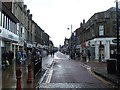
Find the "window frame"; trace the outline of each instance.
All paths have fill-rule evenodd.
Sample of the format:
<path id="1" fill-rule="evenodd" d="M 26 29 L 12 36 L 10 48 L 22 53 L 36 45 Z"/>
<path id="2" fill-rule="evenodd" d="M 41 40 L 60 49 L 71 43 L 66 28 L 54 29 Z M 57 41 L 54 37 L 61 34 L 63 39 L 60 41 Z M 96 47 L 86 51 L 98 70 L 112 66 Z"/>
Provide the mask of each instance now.
<path id="1" fill-rule="evenodd" d="M 104 25 L 99 25 L 99 36 L 104 36 Z"/>

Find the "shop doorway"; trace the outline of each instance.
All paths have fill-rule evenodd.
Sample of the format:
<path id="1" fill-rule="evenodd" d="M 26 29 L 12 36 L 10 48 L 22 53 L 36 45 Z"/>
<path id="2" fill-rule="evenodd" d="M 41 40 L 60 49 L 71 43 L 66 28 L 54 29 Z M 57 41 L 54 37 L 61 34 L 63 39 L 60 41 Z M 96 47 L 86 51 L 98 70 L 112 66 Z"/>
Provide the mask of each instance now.
<path id="1" fill-rule="evenodd" d="M 100 40 L 99 52 L 99 62 L 105 61 L 104 60 L 104 46 Z"/>

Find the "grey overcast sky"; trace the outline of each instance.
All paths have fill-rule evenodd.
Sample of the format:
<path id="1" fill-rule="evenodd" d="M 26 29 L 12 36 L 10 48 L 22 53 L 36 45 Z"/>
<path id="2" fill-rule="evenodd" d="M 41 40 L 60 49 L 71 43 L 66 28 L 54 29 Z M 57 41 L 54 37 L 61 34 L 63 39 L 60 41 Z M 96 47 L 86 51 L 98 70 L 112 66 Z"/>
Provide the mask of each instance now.
<path id="1" fill-rule="evenodd" d="M 72 32 L 73 31 L 78 28 L 79 28 L 81 22 L 82 22 L 84 18 L 86 22 L 94 13 L 95 13 L 107 10 L 108 9 L 111 7 L 115 7 L 115 0 L 24 0 L 24 4 L 28 5 L 27 6 L 27 9 L 30 9 L 30 13 L 33 14 L 33 19 L 45 32 L 49 34 L 51 38 L 50 38 L 53 42 L 55 46 L 60 46 L 58 45 L 63 44 L 64 40 L 65 37 L 69 38 L 71 33 L 70 30 L 67 30 L 68 26 L 69 28 L 72 23 L 73 28 Z"/>

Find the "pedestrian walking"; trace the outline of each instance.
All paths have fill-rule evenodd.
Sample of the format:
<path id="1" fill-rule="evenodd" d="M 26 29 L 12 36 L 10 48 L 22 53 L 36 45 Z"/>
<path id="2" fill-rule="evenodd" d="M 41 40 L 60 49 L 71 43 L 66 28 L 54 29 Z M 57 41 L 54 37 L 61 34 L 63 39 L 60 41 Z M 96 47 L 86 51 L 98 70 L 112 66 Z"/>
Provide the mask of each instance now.
<path id="1" fill-rule="evenodd" d="M 83 51 L 82 56 L 84 62 L 86 62 L 86 56 L 87 56 L 85 51 Z"/>
<path id="2" fill-rule="evenodd" d="M 55 53 L 53 49 L 50 50 L 51 57 L 54 57 L 54 53 Z"/>
<path id="3" fill-rule="evenodd" d="M 41 51 L 39 50 L 35 53 L 37 54 L 37 58 L 40 60 L 42 57 Z"/>
<path id="4" fill-rule="evenodd" d="M 88 59 L 88 61 L 90 61 L 91 55 L 90 51 L 89 49 L 87 53 Z"/>
<path id="5" fill-rule="evenodd" d="M 22 52 L 21 51 L 17 51 L 16 54 L 16 60 L 17 64 L 21 64 L 20 61 L 22 57 Z"/>
<path id="6" fill-rule="evenodd" d="M 8 56 L 9 64 L 11 65 L 13 61 L 14 53 L 11 51 L 9 51 Z"/>
<path id="7" fill-rule="evenodd" d="M 79 61 L 80 57 L 80 53 L 78 49 L 76 52 L 76 57 Z"/>
<path id="8" fill-rule="evenodd" d="M 2 66 L 4 70 L 9 64 L 8 59 L 8 52 L 6 51 L 4 51 L 2 55 Z"/>
<path id="9" fill-rule="evenodd" d="M 26 50 L 22 51 L 21 55 L 22 55 L 20 59 L 21 59 L 20 63 L 21 61 L 21 64 L 25 64 L 27 62 L 25 62 L 27 58 L 27 55 L 25 51 Z"/>
<path id="10" fill-rule="evenodd" d="M 51 49 L 50 54 L 52 58 L 53 54 L 52 50 Z"/>
<path id="11" fill-rule="evenodd" d="M 30 50 L 28 52 L 28 59 L 31 60 L 32 56 L 32 54 Z"/>
<path id="12" fill-rule="evenodd" d="M 53 49 L 52 52 L 53 58 L 54 56 L 55 51 Z"/>

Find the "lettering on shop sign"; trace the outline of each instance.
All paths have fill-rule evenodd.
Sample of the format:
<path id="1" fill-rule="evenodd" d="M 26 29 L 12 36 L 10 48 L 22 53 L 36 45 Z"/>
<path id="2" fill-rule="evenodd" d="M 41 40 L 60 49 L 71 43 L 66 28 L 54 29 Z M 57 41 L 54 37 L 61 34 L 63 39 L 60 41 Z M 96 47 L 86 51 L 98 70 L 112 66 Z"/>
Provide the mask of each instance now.
<path id="1" fill-rule="evenodd" d="M 0 30 L 0 34 L 2 32 L 1 28 Z"/>
<path id="2" fill-rule="evenodd" d="M 31 45 L 29 45 L 27 46 L 31 48 Z"/>
<path id="3" fill-rule="evenodd" d="M 117 39 L 113 39 L 112 41 L 113 43 L 117 43 Z M 120 44 L 120 40 L 119 38 L 119 42 Z"/>
<path id="4" fill-rule="evenodd" d="M 13 39 L 13 35 L 9 34 L 8 37 L 12 39 Z"/>

